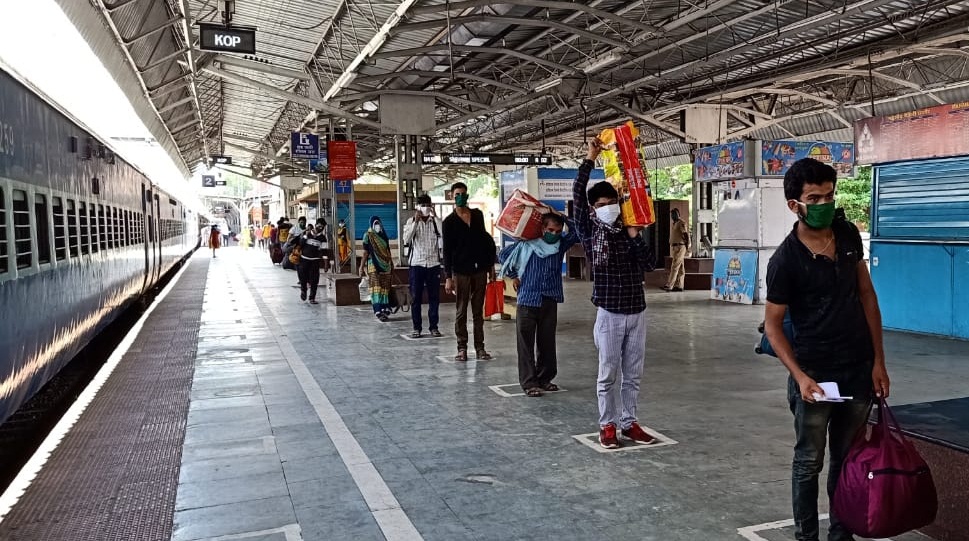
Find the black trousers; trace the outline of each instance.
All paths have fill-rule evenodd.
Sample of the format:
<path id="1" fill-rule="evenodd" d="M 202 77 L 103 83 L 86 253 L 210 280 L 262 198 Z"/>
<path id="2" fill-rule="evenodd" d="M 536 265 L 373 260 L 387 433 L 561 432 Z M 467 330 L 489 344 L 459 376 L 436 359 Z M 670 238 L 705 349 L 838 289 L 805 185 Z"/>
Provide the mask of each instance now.
<path id="1" fill-rule="evenodd" d="M 534 387 L 543 387 L 552 381 L 557 374 L 556 342 L 555 337 L 557 322 L 557 309 L 558 303 L 551 299 L 543 297 L 541 307 L 518 306 L 516 323 L 519 372 L 520 384 L 524 390 Z"/>
<path id="2" fill-rule="evenodd" d="M 320 260 L 301 259 L 297 270 L 301 291 L 304 295 L 307 291 L 307 286 L 309 286 L 309 300 L 315 300 L 320 279 Z"/>

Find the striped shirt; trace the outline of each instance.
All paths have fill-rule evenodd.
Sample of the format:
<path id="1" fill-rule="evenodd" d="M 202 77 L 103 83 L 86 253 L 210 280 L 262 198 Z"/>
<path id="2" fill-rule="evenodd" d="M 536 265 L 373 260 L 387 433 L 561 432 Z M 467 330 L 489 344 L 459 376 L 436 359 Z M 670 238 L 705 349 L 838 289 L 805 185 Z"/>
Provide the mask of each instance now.
<path id="1" fill-rule="evenodd" d="M 409 265 L 430 268 L 441 265 L 441 261 L 439 248 L 441 244 L 441 237 L 440 232 L 444 228 L 436 216 L 426 220 L 421 220 L 411 217 L 405 224 L 403 242 L 410 247 Z"/>
<path id="2" fill-rule="evenodd" d="M 520 278 L 521 282 L 517 292 L 517 300 L 516 304 L 520 306 L 541 307 L 543 298 L 548 298 L 559 303 L 564 302 L 562 271 L 562 262 L 564 254 L 574 245 L 580 241 L 571 222 L 569 220 L 569 232 L 561 237 L 557 254 L 545 257 L 531 256 L 528 261 L 523 272 L 518 276 L 512 271 L 507 275 Z M 499 257 L 500 262 L 504 263 L 516 245 L 512 244 L 503 249 Z"/>
<path id="3" fill-rule="evenodd" d="M 646 242 L 641 235 L 634 238 L 629 237 L 625 227 L 612 228 L 605 225 L 596 218 L 587 196 L 587 186 L 594 161 L 583 160 L 573 187 L 574 214 L 576 228 L 586 253 L 587 261 L 591 262 L 593 284 L 592 303 L 596 306 L 613 313 L 632 314 L 644 311 L 646 306 L 643 282 L 647 265 L 648 249 Z M 599 246 L 595 240 L 597 231 L 605 241 Z M 603 260 L 599 265 L 596 260 Z"/>

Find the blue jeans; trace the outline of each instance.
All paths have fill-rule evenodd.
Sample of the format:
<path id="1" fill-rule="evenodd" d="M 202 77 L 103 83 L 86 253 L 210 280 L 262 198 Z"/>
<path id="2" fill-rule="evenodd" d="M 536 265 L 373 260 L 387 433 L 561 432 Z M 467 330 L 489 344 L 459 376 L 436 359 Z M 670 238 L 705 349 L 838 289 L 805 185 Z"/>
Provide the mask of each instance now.
<path id="1" fill-rule="evenodd" d="M 844 459 L 858 431 L 867 421 L 872 405 L 870 394 L 854 395 L 855 399 L 840 403 L 823 402 L 811 404 L 803 401 L 797 383 L 789 376 L 788 387 L 788 396 L 790 408 L 793 414 L 796 439 L 792 469 L 792 499 L 796 539 L 800 541 L 819 541 L 818 499 L 819 493 L 818 478 L 823 466 L 826 438 L 830 453 L 827 486 L 828 499 L 832 502 Z M 852 541 L 852 536 L 832 512 L 828 536 L 829 541 Z M 847 387 L 837 378 L 815 379 L 819 381 L 838 381 L 841 388 Z M 867 374 L 870 379 L 870 367 Z"/>
<path id="2" fill-rule="evenodd" d="M 430 267 L 412 266 L 409 272 L 409 277 L 412 299 L 411 312 L 414 331 L 422 331 L 422 303 L 424 291 L 427 290 L 429 331 L 438 330 L 439 318 L 439 303 L 441 270 L 440 266 Z"/>

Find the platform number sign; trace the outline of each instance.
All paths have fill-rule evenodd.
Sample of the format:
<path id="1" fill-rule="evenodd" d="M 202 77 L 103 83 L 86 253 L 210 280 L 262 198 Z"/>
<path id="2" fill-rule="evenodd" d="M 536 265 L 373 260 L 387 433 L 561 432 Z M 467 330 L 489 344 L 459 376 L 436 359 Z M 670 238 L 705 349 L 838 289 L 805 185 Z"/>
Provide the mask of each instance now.
<path id="1" fill-rule="evenodd" d="M 216 179 L 215 175 L 202 175 L 202 183 L 203 187 L 216 187 Z"/>

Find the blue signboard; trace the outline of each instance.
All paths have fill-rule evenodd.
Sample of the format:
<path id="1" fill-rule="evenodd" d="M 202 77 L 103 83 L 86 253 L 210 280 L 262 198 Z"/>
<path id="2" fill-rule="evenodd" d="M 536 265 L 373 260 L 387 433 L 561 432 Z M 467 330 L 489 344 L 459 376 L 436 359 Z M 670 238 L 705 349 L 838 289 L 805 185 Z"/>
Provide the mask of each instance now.
<path id="1" fill-rule="evenodd" d="M 739 250 L 718 248 L 715 254 L 714 269 L 711 286 L 711 299 L 746 304 L 752 304 L 754 300 L 758 268 L 758 252 L 754 250 Z"/>
<path id="2" fill-rule="evenodd" d="M 352 193 L 352 181 L 348 180 L 336 180 L 333 185 L 335 194 L 348 194 Z"/>
<path id="3" fill-rule="evenodd" d="M 708 181 L 746 177 L 745 164 L 745 154 L 744 141 L 701 148 L 696 151 L 694 162 L 695 180 L 700 181 Z"/>
<path id="4" fill-rule="evenodd" d="M 319 153 L 319 159 L 309 159 L 309 169 L 311 173 L 324 173 L 328 164 L 327 159 L 327 155 L 325 150 L 321 150 Z"/>
<path id="5" fill-rule="evenodd" d="M 767 176 L 783 176 L 794 162 L 803 158 L 812 158 L 832 166 L 836 170 L 839 177 L 852 177 L 854 160 L 854 147 L 853 143 L 827 142 L 793 141 L 781 140 L 779 141 L 762 141 L 760 175 Z"/>
<path id="6" fill-rule="evenodd" d="M 301 159 L 314 160 L 319 158 L 319 137 L 314 134 L 298 132 L 292 132 L 290 150 L 291 158 L 296 159 Z"/>

